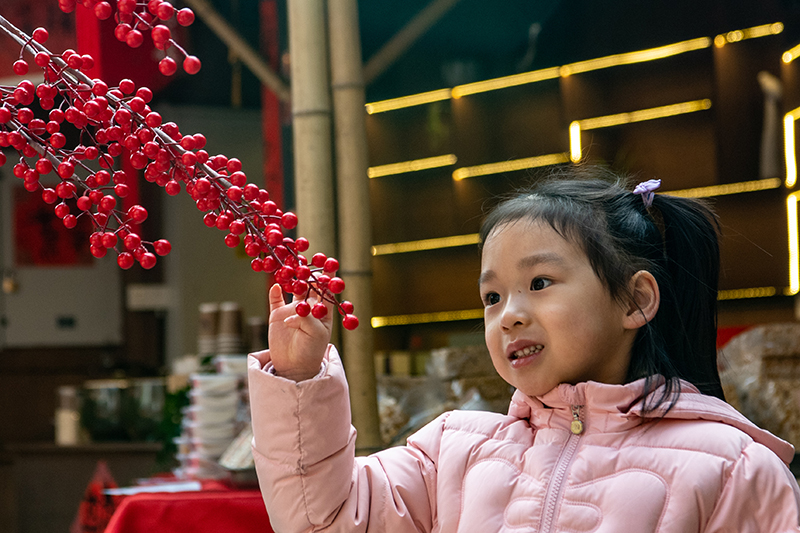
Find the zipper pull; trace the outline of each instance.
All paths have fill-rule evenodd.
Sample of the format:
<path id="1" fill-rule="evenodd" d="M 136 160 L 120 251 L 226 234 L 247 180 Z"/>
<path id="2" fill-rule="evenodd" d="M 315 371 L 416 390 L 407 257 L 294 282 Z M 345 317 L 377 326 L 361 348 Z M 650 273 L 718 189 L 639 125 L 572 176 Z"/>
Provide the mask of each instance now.
<path id="1" fill-rule="evenodd" d="M 570 427 L 572 434 L 579 435 L 583 432 L 584 426 L 580 418 L 580 410 L 581 406 L 571 406 L 573 420 Z"/>

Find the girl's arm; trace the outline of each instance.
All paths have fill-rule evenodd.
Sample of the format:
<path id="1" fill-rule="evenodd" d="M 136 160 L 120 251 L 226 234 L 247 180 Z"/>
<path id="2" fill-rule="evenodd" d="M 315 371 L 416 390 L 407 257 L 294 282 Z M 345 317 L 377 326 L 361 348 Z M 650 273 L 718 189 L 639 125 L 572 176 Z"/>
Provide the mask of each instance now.
<path id="1" fill-rule="evenodd" d="M 284 304 L 279 287 L 270 290 L 270 350 L 254 354 L 249 360 L 249 385 L 254 434 L 253 451 L 262 494 L 274 529 L 283 533 L 313 531 L 324 528 L 334 531 L 428 531 L 432 530 L 435 513 L 434 499 L 436 478 L 435 459 L 438 440 L 433 436 L 427 454 L 419 446 L 394 448 L 366 458 L 355 458 L 355 429 L 351 426 L 348 390 L 342 366 L 335 348 L 327 344 L 331 322 L 293 314 L 294 304 Z"/>
<path id="2" fill-rule="evenodd" d="M 718 533 L 735 531 L 742 533 L 773 533 L 800 532 L 800 491 L 797 481 L 780 459 L 766 447 L 757 443 L 752 443 L 744 451 L 731 472 L 704 533 Z"/>

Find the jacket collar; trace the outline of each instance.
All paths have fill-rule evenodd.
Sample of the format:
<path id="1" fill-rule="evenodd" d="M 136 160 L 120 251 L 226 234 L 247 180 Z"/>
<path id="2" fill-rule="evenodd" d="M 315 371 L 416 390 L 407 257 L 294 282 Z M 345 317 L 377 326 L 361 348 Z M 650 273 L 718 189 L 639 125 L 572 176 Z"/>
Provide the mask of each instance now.
<path id="1" fill-rule="evenodd" d="M 681 392 L 672 408 L 666 413 L 661 409 L 645 414 L 642 405 L 645 381 L 641 379 L 624 385 L 612 385 L 589 381 L 576 384 L 561 384 L 543 396 L 532 398 L 517 390 L 513 396 L 508 415 L 529 420 L 533 428 L 562 428 L 568 430 L 573 417 L 573 407 L 580 406 L 580 418 L 584 425 L 584 434 L 624 431 L 640 425 L 646 419 L 702 420 L 719 422 L 735 427 L 769 448 L 787 464 L 794 458 L 794 446 L 759 428 L 724 401 L 700 393 L 698 389 L 686 381 L 681 381 Z M 656 388 L 649 394 L 649 399 L 659 398 L 663 394 L 664 380 L 660 378 L 655 381 Z M 664 406 L 669 405 L 669 399 Z"/>

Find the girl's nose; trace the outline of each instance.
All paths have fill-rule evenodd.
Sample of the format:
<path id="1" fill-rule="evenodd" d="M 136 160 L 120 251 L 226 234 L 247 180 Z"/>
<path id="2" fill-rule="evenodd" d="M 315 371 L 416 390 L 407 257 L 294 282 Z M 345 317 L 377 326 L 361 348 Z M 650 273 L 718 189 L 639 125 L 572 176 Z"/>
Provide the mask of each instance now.
<path id="1" fill-rule="evenodd" d="M 515 327 L 528 325 L 530 321 L 530 316 L 529 311 L 522 296 L 512 296 L 507 299 L 506 304 L 503 309 L 500 321 L 501 327 L 505 330 L 510 330 Z"/>

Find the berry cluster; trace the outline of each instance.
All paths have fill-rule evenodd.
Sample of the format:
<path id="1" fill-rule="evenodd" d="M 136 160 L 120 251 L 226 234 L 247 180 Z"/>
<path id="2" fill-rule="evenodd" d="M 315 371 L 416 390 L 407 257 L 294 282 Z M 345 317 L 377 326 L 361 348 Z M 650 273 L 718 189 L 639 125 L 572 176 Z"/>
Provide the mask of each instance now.
<path id="1" fill-rule="evenodd" d="M 231 248 L 243 243 L 253 270 L 272 273 L 283 289 L 300 300 L 296 313 L 321 318 L 328 312 L 323 300 L 335 304 L 348 330 L 359 325 L 350 302 L 338 302 L 335 296 L 344 290 L 344 281 L 334 275 L 339 267 L 338 260 L 317 253 L 310 261 L 301 254 L 309 249 L 308 240 L 284 235 L 297 226 L 297 215 L 279 209 L 266 190 L 248 182 L 240 161 L 221 154 L 212 156 L 204 149 L 206 140 L 202 134 L 183 135 L 175 123 L 163 123 L 161 115 L 148 107 L 153 92 L 126 79 L 111 88 L 101 80 L 88 78 L 77 65 L 92 59 L 69 50 L 56 56 L 43 47 L 48 32 L 39 28 L 29 37 L 0 16 L 0 29 L 12 37 L 36 58 L 36 64 L 43 68 L 45 81 L 37 86 L 25 79 L 14 87 L 0 87 L 0 147 L 11 147 L 21 155 L 12 170 L 30 192 L 40 191 L 45 202 L 55 204 L 55 213 L 69 229 L 76 226 L 79 217 L 89 217 L 96 231 L 90 237 L 90 252 L 96 257 L 104 257 L 109 251 L 116 253 L 119 266 L 126 269 L 138 262 L 143 268 L 153 268 L 159 255 L 170 253 L 170 243 L 163 239 L 152 242 L 142 240 L 136 229 L 147 217 L 147 210 L 138 204 L 120 211 L 117 198 L 127 197 L 129 176 L 117 167 L 118 158 L 126 157 L 132 167 L 143 172 L 145 180 L 163 187 L 170 196 L 186 189 L 204 215 L 205 224 L 225 232 L 224 242 Z M 79 145 L 69 148 L 62 129 L 69 125 L 78 130 Z M 60 180 L 54 188 L 43 186 L 39 178 L 54 171 Z M 30 106 L 37 97 L 39 106 L 48 113 L 47 120 L 38 118 Z M 316 293 L 318 302 L 311 306 L 306 299 Z M 7 157 L 0 151 L 0 166 Z"/>
<path id="2" fill-rule="evenodd" d="M 180 26 L 190 26 L 194 21 L 194 13 L 189 7 L 178 10 L 167 0 L 153 0 L 136 2 L 138 0 L 116 0 L 116 13 L 114 14 L 112 4 L 104 0 L 59 0 L 59 8 L 66 13 L 74 12 L 78 3 L 91 10 L 99 20 L 105 20 L 114 15 L 117 24 L 114 33 L 117 39 L 133 48 L 143 45 L 145 33 L 149 33 L 156 48 L 165 52 L 173 46 L 183 58 L 183 69 L 190 74 L 195 74 L 201 69 L 201 62 L 197 57 L 190 55 L 172 39 L 171 30 L 166 24 L 174 17 Z M 177 70 L 177 62 L 166 54 L 159 62 L 159 71 L 166 76 L 172 76 Z"/>

